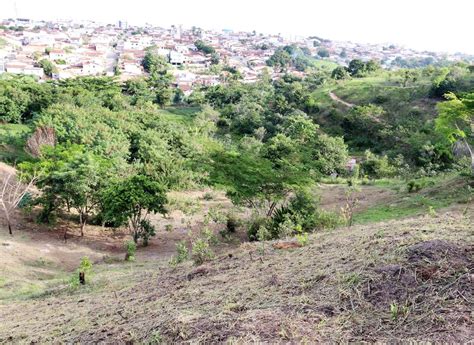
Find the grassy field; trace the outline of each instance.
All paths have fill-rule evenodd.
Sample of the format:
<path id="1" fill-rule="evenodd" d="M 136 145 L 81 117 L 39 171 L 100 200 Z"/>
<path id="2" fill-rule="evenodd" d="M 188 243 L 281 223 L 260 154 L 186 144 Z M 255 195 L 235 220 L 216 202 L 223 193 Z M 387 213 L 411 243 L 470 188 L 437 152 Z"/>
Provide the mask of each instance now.
<path id="1" fill-rule="evenodd" d="M 324 70 L 331 71 L 335 68 L 339 66 L 338 64 L 334 62 L 329 60 L 319 59 L 313 59 L 312 62 L 312 66 L 316 68 Z"/>
<path id="2" fill-rule="evenodd" d="M 177 122 L 179 123 L 188 124 L 192 122 L 195 115 L 200 111 L 200 107 L 169 107 L 159 111 L 159 115 L 171 121 Z"/>

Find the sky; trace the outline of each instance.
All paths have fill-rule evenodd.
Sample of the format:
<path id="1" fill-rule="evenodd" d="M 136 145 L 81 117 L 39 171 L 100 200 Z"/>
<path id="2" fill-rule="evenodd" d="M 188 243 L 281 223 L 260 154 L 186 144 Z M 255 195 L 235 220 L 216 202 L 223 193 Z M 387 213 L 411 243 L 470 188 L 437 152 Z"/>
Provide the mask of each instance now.
<path id="1" fill-rule="evenodd" d="M 313 35 L 334 40 L 344 40 L 362 43 L 393 43 L 419 50 L 474 53 L 474 0 L 284 0 L 126 0 L 1 0 L 0 18 L 15 17 L 15 4 L 18 17 L 49 20 L 62 19 L 91 20 L 116 24 L 120 19 L 136 25 L 148 23 L 164 27 L 181 24 L 185 27 L 197 26 L 207 29 L 226 29 L 252 31 L 306 36 Z"/>

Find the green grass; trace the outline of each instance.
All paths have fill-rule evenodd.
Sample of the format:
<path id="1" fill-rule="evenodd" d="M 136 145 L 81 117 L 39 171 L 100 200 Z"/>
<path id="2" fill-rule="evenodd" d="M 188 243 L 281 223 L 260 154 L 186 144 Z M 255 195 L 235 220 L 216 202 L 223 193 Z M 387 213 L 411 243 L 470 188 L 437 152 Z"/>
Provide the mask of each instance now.
<path id="1" fill-rule="evenodd" d="M 31 130 L 28 126 L 20 124 L 0 124 L 0 160 L 9 163 L 15 163 L 30 159 L 28 154 L 24 150 L 26 139 Z"/>
<path id="2" fill-rule="evenodd" d="M 159 115 L 170 121 L 175 122 L 187 124 L 191 123 L 195 115 L 200 111 L 200 107 L 168 107 L 159 111 Z"/>
<path id="3" fill-rule="evenodd" d="M 363 211 L 354 215 L 354 223 L 364 224 L 394 219 L 404 218 L 410 216 L 428 214 L 433 211 L 444 208 L 457 203 L 467 203 L 473 200 L 474 194 L 474 190 L 470 186 L 466 177 L 449 177 L 442 180 L 443 177 L 432 178 L 434 186 L 424 189 L 417 193 L 407 193 L 405 190 L 400 193 L 400 198 L 389 204 L 378 205 L 370 207 Z M 389 188 L 400 189 L 404 187 L 401 181 L 397 182 L 393 180 L 384 180 L 374 185 L 383 186 Z"/>
<path id="4" fill-rule="evenodd" d="M 0 37 L 0 49 L 3 48 L 8 45 L 8 42 L 4 39 Z"/>
<path id="5" fill-rule="evenodd" d="M 335 68 L 339 66 L 338 64 L 334 62 L 329 60 L 319 59 L 313 59 L 312 62 L 312 66 L 316 68 L 323 69 L 331 71 Z"/>

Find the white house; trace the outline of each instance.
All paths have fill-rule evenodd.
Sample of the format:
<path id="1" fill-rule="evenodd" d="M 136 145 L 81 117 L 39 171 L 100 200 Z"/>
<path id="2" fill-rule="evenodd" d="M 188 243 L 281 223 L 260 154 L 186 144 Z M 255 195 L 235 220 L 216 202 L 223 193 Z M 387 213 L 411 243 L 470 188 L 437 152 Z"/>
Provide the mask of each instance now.
<path id="1" fill-rule="evenodd" d="M 169 63 L 173 65 L 181 65 L 185 63 L 186 61 L 184 54 L 180 53 L 176 51 L 171 50 L 168 57 L 169 59 Z"/>
<path id="2" fill-rule="evenodd" d="M 84 63 L 82 69 L 82 74 L 85 75 L 95 75 L 103 73 L 105 70 L 104 66 L 94 62 L 86 62 L 88 63 Z"/>
<path id="3" fill-rule="evenodd" d="M 49 54 L 50 59 L 53 60 L 66 60 L 67 56 L 66 52 L 62 50 L 51 50 Z"/>

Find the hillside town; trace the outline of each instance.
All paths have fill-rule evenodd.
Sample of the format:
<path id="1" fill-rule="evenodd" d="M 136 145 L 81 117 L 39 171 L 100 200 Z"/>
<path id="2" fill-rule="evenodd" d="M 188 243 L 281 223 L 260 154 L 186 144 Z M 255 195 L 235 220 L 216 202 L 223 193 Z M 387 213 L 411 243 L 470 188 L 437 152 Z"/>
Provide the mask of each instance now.
<path id="1" fill-rule="evenodd" d="M 223 79 L 222 66 L 228 66 L 237 71 L 244 82 L 254 82 L 265 70 L 275 78 L 281 71 L 269 67 L 267 61 L 279 47 L 294 45 L 301 48 L 322 67 L 333 68 L 338 65 L 347 65 L 351 59 L 378 60 L 384 68 L 398 68 L 408 61 L 416 61 L 426 64 L 464 60 L 472 61 L 473 57 L 462 54 L 446 54 L 427 52 L 420 52 L 393 45 L 361 44 L 349 42 L 340 42 L 314 37 L 287 37 L 277 34 L 269 35 L 253 32 L 236 32 L 231 30 L 213 31 L 194 27 L 186 29 L 179 25 L 168 28 L 162 28 L 150 26 L 132 27 L 123 21 L 106 25 L 88 21 L 61 21 L 49 22 L 24 19 L 9 19 L 0 21 L 0 73 L 24 74 L 36 76 L 40 80 L 63 79 L 81 76 L 116 76 L 122 81 L 145 74 L 142 63 L 147 48 L 152 47 L 173 66 L 171 70 L 175 83 L 185 94 L 189 94 L 194 87 L 219 84 Z M 197 41 L 205 42 L 213 53 L 206 52 L 196 46 Z M 46 72 L 40 61 L 50 61 L 51 70 Z M 288 72 L 304 76 L 305 71 L 297 70 L 290 67 Z"/>

